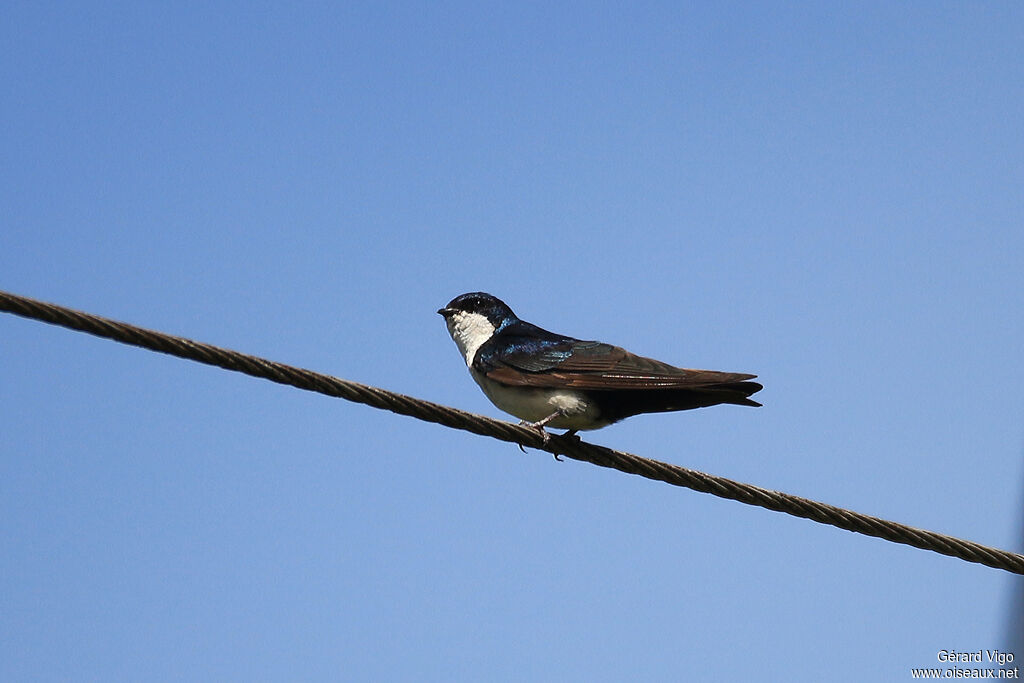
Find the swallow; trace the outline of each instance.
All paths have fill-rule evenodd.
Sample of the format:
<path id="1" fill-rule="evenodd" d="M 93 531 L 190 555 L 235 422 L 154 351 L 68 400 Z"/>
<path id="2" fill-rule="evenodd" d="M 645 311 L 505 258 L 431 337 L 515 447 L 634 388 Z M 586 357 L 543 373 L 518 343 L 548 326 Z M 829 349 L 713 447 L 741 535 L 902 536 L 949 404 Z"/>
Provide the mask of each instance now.
<path id="1" fill-rule="evenodd" d="M 681 368 L 638 355 L 606 343 L 582 340 L 548 331 L 518 318 L 509 306 L 495 296 L 478 291 L 457 296 L 437 312 L 444 317 L 449 333 L 463 356 L 472 377 L 495 407 L 520 419 L 520 424 L 538 430 L 546 444 L 550 436 L 544 427 L 568 430 L 565 435 L 574 436 L 577 431 L 598 429 L 639 414 L 680 411 L 723 404 L 758 407 L 762 405 L 748 397 L 764 387 L 753 380 L 757 375 Z"/>

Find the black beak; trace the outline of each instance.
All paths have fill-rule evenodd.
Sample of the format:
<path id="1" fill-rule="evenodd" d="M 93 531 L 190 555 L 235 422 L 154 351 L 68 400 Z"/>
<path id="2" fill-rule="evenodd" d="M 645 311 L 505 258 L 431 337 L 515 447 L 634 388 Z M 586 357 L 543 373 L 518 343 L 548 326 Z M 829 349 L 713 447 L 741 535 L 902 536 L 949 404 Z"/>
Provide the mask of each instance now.
<path id="1" fill-rule="evenodd" d="M 446 308 L 440 308 L 442 309 L 438 309 L 437 313 L 447 318 L 450 314 L 454 313 L 454 309 Z"/>

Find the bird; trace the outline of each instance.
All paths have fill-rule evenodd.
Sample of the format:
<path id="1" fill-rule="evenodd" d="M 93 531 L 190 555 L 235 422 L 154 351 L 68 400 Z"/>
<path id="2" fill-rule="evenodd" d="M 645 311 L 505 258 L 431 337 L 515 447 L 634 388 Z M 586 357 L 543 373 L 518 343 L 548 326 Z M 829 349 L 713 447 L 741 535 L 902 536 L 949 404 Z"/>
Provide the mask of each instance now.
<path id="1" fill-rule="evenodd" d="M 762 405 L 748 397 L 764 388 L 753 380 L 757 375 L 682 368 L 638 355 L 606 343 L 582 340 L 554 333 L 518 318 L 505 302 L 486 292 L 471 292 L 457 296 L 437 312 L 443 316 L 451 336 L 465 360 L 472 377 L 495 407 L 520 419 L 520 424 L 538 431 L 546 445 L 550 437 L 545 427 L 567 430 L 564 436 L 575 436 L 578 431 L 598 429 L 639 414 L 680 411 L 723 404 L 758 407 Z"/>

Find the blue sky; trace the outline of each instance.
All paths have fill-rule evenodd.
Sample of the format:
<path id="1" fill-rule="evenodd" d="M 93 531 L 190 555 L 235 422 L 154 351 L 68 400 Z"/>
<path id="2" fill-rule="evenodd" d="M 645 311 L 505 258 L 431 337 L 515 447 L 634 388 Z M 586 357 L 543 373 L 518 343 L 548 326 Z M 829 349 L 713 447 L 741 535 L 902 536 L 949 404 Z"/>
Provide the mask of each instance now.
<path id="1" fill-rule="evenodd" d="M 636 418 L 586 436 L 593 442 L 1004 548 L 1021 549 L 1024 295 L 1024 11 L 1018 3 L 768 3 L 509 5 L 452 2 L 351 4 L 111 3 L 99 7 L 7 2 L 0 11 L 0 288 L 498 417 L 472 382 L 435 309 L 463 291 L 490 290 L 533 323 L 690 367 L 758 373 L 763 409 L 723 408 Z M 936 667 L 939 650 L 1013 649 L 1005 632 L 1015 583 L 1010 574 L 547 455 L 4 315 L 0 322 L 0 674 L 4 680 L 667 680 L 906 680 L 912 667 Z"/>

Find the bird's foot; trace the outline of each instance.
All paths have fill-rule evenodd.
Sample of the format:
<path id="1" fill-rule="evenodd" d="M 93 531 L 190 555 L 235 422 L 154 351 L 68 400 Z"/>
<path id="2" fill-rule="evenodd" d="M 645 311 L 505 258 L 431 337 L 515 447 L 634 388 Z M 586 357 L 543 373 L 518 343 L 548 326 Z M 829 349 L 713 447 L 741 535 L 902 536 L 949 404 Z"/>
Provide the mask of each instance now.
<path id="1" fill-rule="evenodd" d="M 577 433 L 579 431 L 576 429 L 570 429 L 563 433 L 560 437 L 561 438 L 577 442 L 581 441 L 581 437 L 579 437 Z"/>
<path id="2" fill-rule="evenodd" d="M 562 440 L 572 441 L 573 443 L 577 443 L 581 441 L 581 439 L 577 434 L 577 429 L 570 429 L 557 437 Z M 555 460 L 562 462 L 563 460 L 558 453 L 554 453 L 553 456 Z"/>
<path id="3" fill-rule="evenodd" d="M 540 436 L 545 447 L 549 444 L 552 435 L 546 431 L 545 426 L 553 420 L 564 416 L 563 410 L 559 410 L 539 421 L 533 422 L 521 420 L 520 425 L 537 431 Z M 569 430 L 563 435 L 574 436 L 577 430 Z M 555 453 L 554 458 L 559 461 L 563 460 Z M 519 443 L 520 448 L 525 454 L 525 448 Z"/>
<path id="4" fill-rule="evenodd" d="M 546 431 L 544 427 L 548 419 L 536 422 L 531 422 L 523 420 L 519 421 L 519 426 L 525 427 L 531 429 L 539 434 L 543 441 L 543 445 L 547 445 L 550 439 L 551 435 Z"/>

